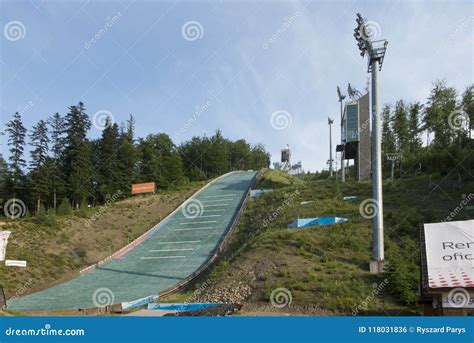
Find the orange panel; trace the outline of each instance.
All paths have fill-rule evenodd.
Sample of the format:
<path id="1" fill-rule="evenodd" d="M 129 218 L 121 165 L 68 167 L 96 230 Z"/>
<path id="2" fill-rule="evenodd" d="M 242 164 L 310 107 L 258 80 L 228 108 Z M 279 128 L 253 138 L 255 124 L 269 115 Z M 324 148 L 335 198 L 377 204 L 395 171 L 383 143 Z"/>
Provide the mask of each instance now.
<path id="1" fill-rule="evenodd" d="M 132 184 L 132 194 L 155 193 L 155 182 L 148 182 L 150 183 Z"/>

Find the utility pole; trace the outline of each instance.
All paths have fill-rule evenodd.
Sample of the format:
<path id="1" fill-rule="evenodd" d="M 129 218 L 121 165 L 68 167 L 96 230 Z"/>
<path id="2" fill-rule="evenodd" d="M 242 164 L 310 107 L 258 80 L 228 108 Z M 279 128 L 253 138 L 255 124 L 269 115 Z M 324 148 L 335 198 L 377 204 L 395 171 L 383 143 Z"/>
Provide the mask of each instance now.
<path id="1" fill-rule="evenodd" d="M 340 114 L 341 138 L 341 144 L 343 147 L 343 149 L 341 153 L 341 180 L 344 184 L 345 180 L 345 149 L 344 128 L 344 113 L 343 115 L 344 110 L 344 106 L 343 102 L 346 96 L 341 93 L 339 86 L 337 86 L 337 91 L 340 104 Z"/>
<path id="2" fill-rule="evenodd" d="M 329 133 L 329 149 L 330 151 L 329 164 L 330 175 L 332 178 L 333 174 L 333 167 L 332 148 L 332 132 L 331 125 L 332 125 L 334 121 L 328 117 Z"/>
<path id="3" fill-rule="evenodd" d="M 372 107 L 372 190 L 373 198 L 375 202 L 376 209 L 376 213 L 372 220 L 373 236 L 373 260 L 370 264 L 370 273 L 382 273 L 384 265 L 384 237 L 383 208 L 382 175 L 381 134 L 381 124 L 379 108 L 379 94 L 378 75 L 381 70 L 388 42 L 384 39 L 380 40 L 374 40 L 374 35 L 365 18 L 364 18 L 357 12 L 357 26 L 354 31 L 354 36 L 356 39 L 363 58 L 366 54 L 368 58 L 368 72 L 371 73 Z"/>

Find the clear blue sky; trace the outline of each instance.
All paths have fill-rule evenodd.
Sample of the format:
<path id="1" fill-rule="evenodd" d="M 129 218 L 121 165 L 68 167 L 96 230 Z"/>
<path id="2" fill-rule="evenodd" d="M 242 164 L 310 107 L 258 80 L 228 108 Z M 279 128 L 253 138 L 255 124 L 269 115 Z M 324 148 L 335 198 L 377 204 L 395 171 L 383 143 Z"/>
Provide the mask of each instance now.
<path id="1" fill-rule="evenodd" d="M 362 91 L 367 83 L 366 62 L 360 57 L 353 35 L 356 13 L 360 12 L 379 26 L 381 37 L 390 41 L 381 77 L 381 103 L 392 103 L 399 98 L 426 101 L 433 80 L 446 78 L 449 84 L 463 90 L 473 79 L 473 33 L 474 13 L 471 1 L 224 1 L 195 0 L 191 1 L 1 1 L 0 12 L 1 35 L 0 69 L 1 73 L 0 114 L 2 126 L 18 110 L 23 112 L 24 123 L 28 127 L 57 111 L 65 115 L 68 106 L 83 101 L 90 116 L 101 110 L 109 111 L 119 124 L 133 112 L 137 121 L 136 134 L 142 137 L 150 133 L 166 132 L 178 143 L 195 135 L 211 134 L 219 127 L 225 136 L 234 139 L 243 138 L 252 143 L 263 143 L 272 154 L 272 160 L 278 159 L 279 150 L 288 143 L 293 150 L 293 161 L 302 160 L 304 168 L 313 170 L 325 167 L 328 156 L 328 114 L 338 121 L 339 111 L 335 87 L 340 84 L 345 91 L 348 81 Z M 287 111 L 291 116 L 291 126 L 276 131 L 271 124 L 272 113 L 279 110 Z M 189 31 L 183 32 L 183 24 L 194 20 Z M 92 127 L 90 137 L 98 137 L 101 131 Z M 3 136 L 0 152 L 8 156 Z M 338 128 L 334 127 L 334 141 L 339 139 Z"/>

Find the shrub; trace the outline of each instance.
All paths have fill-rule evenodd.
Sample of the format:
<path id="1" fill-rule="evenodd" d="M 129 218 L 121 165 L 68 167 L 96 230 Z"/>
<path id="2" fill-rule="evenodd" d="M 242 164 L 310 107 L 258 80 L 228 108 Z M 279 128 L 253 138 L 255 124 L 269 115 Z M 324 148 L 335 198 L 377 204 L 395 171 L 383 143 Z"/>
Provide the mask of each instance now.
<path id="1" fill-rule="evenodd" d="M 81 206 L 79 210 L 75 212 L 75 214 L 77 217 L 84 218 L 88 218 L 89 216 L 90 211 L 86 204 L 85 206 Z"/>
<path id="2" fill-rule="evenodd" d="M 45 209 L 44 206 L 40 206 L 39 210 L 37 211 L 36 216 L 31 220 L 35 223 L 42 226 L 49 228 L 54 229 L 58 228 L 58 225 L 56 216 L 53 211 L 51 214 L 47 214 Z"/>
<path id="3" fill-rule="evenodd" d="M 60 204 L 57 209 L 57 214 L 60 215 L 68 215 L 72 213 L 72 208 L 70 203 L 68 199 L 67 198 L 63 198 Z"/>
<path id="4" fill-rule="evenodd" d="M 416 304 L 419 278 L 419 271 L 417 255 L 418 247 L 414 241 L 407 239 L 403 241 L 403 248 L 393 244 L 388 246 L 387 253 L 387 257 L 389 264 L 386 274 L 389 281 L 390 289 L 392 293 L 401 299 L 404 304 L 411 305 Z"/>

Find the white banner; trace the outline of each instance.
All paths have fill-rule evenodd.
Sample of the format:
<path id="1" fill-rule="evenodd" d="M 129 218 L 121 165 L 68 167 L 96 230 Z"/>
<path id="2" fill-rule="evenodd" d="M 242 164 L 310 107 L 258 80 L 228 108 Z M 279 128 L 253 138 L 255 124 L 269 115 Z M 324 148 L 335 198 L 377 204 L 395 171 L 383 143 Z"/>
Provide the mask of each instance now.
<path id="1" fill-rule="evenodd" d="M 8 243 L 8 239 L 11 233 L 10 231 L 0 231 L 0 261 L 4 261 L 5 259 L 7 243 Z"/>
<path id="2" fill-rule="evenodd" d="M 429 287 L 434 288 L 474 287 L 474 220 L 424 224 Z"/>
<path id="3" fill-rule="evenodd" d="M 5 266 L 10 267 L 25 267 L 27 266 L 27 262 L 22 260 L 5 260 Z"/>

